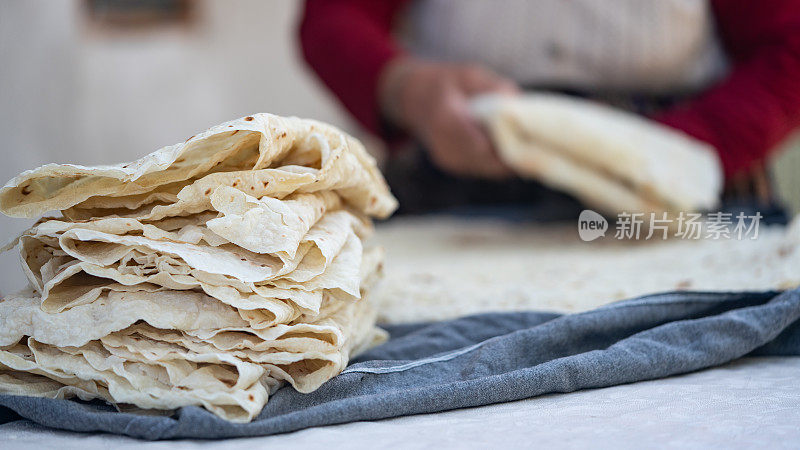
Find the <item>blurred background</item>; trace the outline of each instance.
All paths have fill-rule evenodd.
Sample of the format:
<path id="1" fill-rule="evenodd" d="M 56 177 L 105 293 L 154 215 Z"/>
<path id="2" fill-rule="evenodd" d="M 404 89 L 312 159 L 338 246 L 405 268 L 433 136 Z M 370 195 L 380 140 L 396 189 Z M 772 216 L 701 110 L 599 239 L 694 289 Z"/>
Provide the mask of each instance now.
<path id="1" fill-rule="evenodd" d="M 3 146 L 0 176 L 4 182 L 20 172 L 50 162 L 89 164 L 113 163 L 134 159 L 165 145 L 181 141 L 211 125 L 256 112 L 303 116 L 333 123 L 361 137 L 366 137 L 303 64 L 295 37 L 302 2 L 287 0 L 234 0 L 218 1 L 144 0 L 137 2 L 106 0 L 82 0 L 60 1 L 36 0 L 15 1 L 3 0 L 0 6 L 0 137 Z M 800 211 L 800 183 L 794 175 L 800 171 L 800 150 L 794 138 L 791 151 L 781 152 L 775 166 L 779 190 L 794 212 Z M 23 278 L 12 253 L 0 256 L 0 292 L 6 293 L 21 286 Z M 0 217 L 0 237 L 5 242 L 30 225 L 30 221 Z M 377 141 L 367 140 L 367 147 L 377 152 Z"/>

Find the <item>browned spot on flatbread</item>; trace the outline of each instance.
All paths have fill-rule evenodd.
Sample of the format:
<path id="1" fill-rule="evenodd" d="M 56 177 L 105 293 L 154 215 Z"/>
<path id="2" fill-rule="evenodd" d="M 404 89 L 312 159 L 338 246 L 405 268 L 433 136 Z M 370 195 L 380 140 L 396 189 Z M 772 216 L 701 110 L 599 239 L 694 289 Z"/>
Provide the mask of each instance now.
<path id="1" fill-rule="evenodd" d="M 675 289 L 680 290 L 684 290 L 690 288 L 692 284 L 691 280 L 681 280 L 675 285 Z"/>
<path id="2" fill-rule="evenodd" d="M 204 194 L 207 195 L 209 195 L 211 193 L 211 189 L 210 188 L 206 190 Z"/>
<path id="3" fill-rule="evenodd" d="M 247 118 L 246 116 L 244 120 L 247 121 L 251 121 L 255 119 L 251 116 L 248 116 Z"/>
<path id="4" fill-rule="evenodd" d="M 29 185 L 27 185 L 23 187 L 22 186 L 21 193 L 24 195 L 29 195 L 31 192 L 29 188 Z"/>

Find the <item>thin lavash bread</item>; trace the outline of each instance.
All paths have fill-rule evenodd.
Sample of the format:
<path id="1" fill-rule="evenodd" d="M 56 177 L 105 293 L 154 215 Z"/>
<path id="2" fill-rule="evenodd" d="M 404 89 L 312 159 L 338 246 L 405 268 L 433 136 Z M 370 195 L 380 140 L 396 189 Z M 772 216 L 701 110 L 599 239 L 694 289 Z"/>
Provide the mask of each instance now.
<path id="1" fill-rule="evenodd" d="M 533 178 L 553 188 L 570 193 L 589 206 L 610 214 L 625 212 L 698 212 L 713 209 L 719 201 L 723 180 L 721 166 L 714 149 L 677 131 L 632 114 L 590 101 L 562 95 L 538 93 L 527 93 L 520 96 L 504 96 L 490 95 L 477 98 L 472 105 L 473 112 L 487 127 L 502 159 L 521 176 Z"/>
<path id="2" fill-rule="evenodd" d="M 63 217 L 44 217 L 15 240 L 29 288 L 0 300 L 0 393 L 58 398 L 103 399 L 123 409 L 172 409 L 196 404 L 225 419 L 242 422 L 253 420 L 270 397 L 284 382 L 301 392 L 311 392 L 346 367 L 349 357 L 386 339 L 386 333 L 375 327 L 376 312 L 367 300 L 382 271 L 383 250 L 364 244 L 373 231 L 370 217 L 387 217 L 397 206 L 374 161 L 357 140 L 331 126 L 310 120 L 258 114 L 226 123 L 130 163 L 95 167 L 53 163 L 18 175 L 0 191 L 0 211 L 16 217 L 34 217 L 51 210 L 61 210 Z"/>
<path id="3" fill-rule="evenodd" d="M 124 208 L 133 211 L 147 207 L 138 215 L 151 220 L 203 211 L 210 204 L 210 196 L 217 187 L 227 184 L 255 197 L 267 196 L 281 198 L 291 193 L 304 193 L 333 190 L 351 205 L 365 214 L 385 218 L 396 209 L 396 201 L 391 194 L 374 160 L 358 140 L 327 124 L 311 120 L 292 117 L 287 118 L 262 113 L 224 123 L 189 138 L 183 143 L 162 148 L 136 161 L 123 164 L 90 167 L 70 164 L 50 164 L 24 172 L 8 182 L 0 191 L 0 212 L 13 217 L 36 217 L 48 211 L 75 208 L 80 210 Z"/>

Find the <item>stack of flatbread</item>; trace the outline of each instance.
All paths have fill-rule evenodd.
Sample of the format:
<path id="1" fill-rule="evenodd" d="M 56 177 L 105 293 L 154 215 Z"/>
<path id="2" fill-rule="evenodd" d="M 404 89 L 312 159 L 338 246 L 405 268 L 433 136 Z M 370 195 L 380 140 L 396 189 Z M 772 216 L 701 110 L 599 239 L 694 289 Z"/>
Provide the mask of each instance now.
<path id="1" fill-rule="evenodd" d="M 314 121 L 260 114 L 218 125 L 177 145 L 166 147 L 132 163 L 93 167 L 51 164 L 20 174 L 0 190 L 0 211 L 14 217 L 37 217 L 49 211 L 61 211 L 61 217 L 41 219 L 17 240 L 30 289 L 0 301 L 0 393 L 57 397 L 101 398 L 120 406 L 167 410 L 199 404 L 218 416 L 234 421 L 249 421 L 261 411 L 270 393 L 286 381 L 300 392 L 311 392 L 343 369 L 349 357 L 385 338 L 365 297 L 381 271 L 382 251 L 362 245 L 372 230 L 370 217 L 387 217 L 397 206 L 373 160 L 357 140 L 331 126 Z"/>
<path id="2" fill-rule="evenodd" d="M 502 159 L 520 175 L 535 179 L 553 188 L 572 194 L 588 206 L 610 214 L 625 212 L 665 212 L 672 215 L 682 212 L 701 212 L 715 207 L 719 200 L 723 178 L 720 164 L 713 148 L 677 131 L 635 115 L 590 101 L 554 94 L 529 93 L 519 96 L 487 96 L 477 98 L 473 104 L 473 111 L 487 126 Z"/>

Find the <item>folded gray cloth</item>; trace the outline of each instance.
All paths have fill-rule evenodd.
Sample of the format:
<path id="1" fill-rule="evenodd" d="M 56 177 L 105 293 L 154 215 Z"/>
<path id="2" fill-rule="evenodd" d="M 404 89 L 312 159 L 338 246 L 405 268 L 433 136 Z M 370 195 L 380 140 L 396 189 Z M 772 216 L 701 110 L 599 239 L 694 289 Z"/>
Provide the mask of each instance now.
<path id="1" fill-rule="evenodd" d="M 342 373 L 311 394 L 301 394 L 287 386 L 273 395 L 260 415 L 251 423 L 234 425 L 198 407 L 181 408 L 172 416 L 147 416 L 118 412 L 106 404 L 0 395 L 0 422 L 22 418 L 55 428 L 79 431 L 101 431 L 148 439 L 189 438 L 217 438 L 276 434 L 317 426 L 447 410 L 522 399 L 543 394 L 609 386 L 679 374 L 722 364 L 745 355 L 800 355 L 800 289 L 784 292 L 712 293 L 684 292 L 652 295 L 616 303 L 589 312 L 567 315 L 531 312 L 484 314 L 443 322 L 389 327 L 392 339 L 358 358 Z"/>

